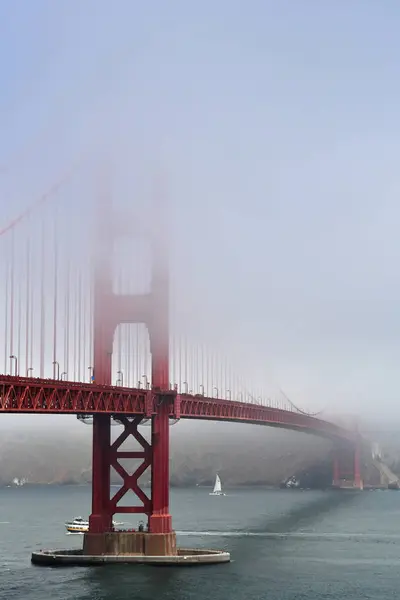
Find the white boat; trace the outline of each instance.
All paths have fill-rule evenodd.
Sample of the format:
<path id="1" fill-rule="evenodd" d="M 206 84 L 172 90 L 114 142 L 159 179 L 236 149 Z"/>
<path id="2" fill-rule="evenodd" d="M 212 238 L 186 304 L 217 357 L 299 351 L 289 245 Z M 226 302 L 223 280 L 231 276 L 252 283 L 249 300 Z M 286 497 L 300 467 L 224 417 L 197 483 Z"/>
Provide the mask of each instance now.
<path id="1" fill-rule="evenodd" d="M 213 491 L 208 495 L 215 496 L 225 496 L 225 493 L 222 492 L 221 480 L 218 474 L 217 473 Z"/>
<path id="2" fill-rule="evenodd" d="M 66 528 L 69 533 L 84 533 L 88 531 L 89 529 L 89 522 L 81 517 L 77 517 L 72 520 L 72 521 L 64 523 Z"/>
<path id="3" fill-rule="evenodd" d="M 28 481 L 24 478 L 20 479 L 18 478 L 14 478 L 12 482 L 13 486 L 20 487 L 26 484 L 27 482 Z"/>
<path id="4" fill-rule="evenodd" d="M 81 517 L 75 517 L 72 521 L 64 523 L 68 533 L 85 533 L 89 531 L 89 521 L 84 519 Z M 123 525 L 123 522 L 112 521 L 114 527 Z"/>

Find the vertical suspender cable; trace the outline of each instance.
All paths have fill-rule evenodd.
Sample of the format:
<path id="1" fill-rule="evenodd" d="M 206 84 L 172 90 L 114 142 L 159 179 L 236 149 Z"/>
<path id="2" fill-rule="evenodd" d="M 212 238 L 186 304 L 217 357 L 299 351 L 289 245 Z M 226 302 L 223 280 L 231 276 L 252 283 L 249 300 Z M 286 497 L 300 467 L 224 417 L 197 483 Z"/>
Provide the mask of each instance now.
<path id="1" fill-rule="evenodd" d="M 87 366 L 92 367 L 93 365 L 93 355 L 94 333 L 94 305 L 93 298 L 94 300 L 93 283 L 92 270 L 90 270 L 89 277 L 89 358 Z"/>
<path id="2" fill-rule="evenodd" d="M 205 355 L 205 378 L 206 396 L 210 396 L 209 383 L 209 355 L 208 350 L 206 350 Z"/>
<path id="3" fill-rule="evenodd" d="M 135 379 L 137 379 L 138 380 L 134 382 L 135 388 L 137 384 L 138 385 L 141 380 L 140 377 L 141 376 L 140 371 L 139 347 L 139 340 L 140 326 L 139 324 L 135 324 L 134 333 L 135 331 L 135 369 L 136 367 Z"/>
<path id="4" fill-rule="evenodd" d="M 184 376 L 186 384 L 186 388 L 188 388 L 188 349 L 187 338 L 185 335 L 184 340 L 185 347 L 184 352 Z M 184 390 L 187 391 L 187 390 L 188 389 Z"/>
<path id="5" fill-rule="evenodd" d="M 195 350 L 193 344 L 190 344 L 189 365 L 189 379 L 190 381 L 189 386 L 189 390 L 190 390 L 194 391 L 195 387 L 195 373 L 194 354 Z"/>
<path id="6" fill-rule="evenodd" d="M 73 306 L 73 366 L 73 380 L 76 381 L 77 379 L 77 366 L 76 362 L 77 350 L 77 337 L 78 317 L 78 313 L 77 288 L 78 288 L 76 280 L 76 270 L 75 272 L 74 283 Z"/>
<path id="7" fill-rule="evenodd" d="M 11 231 L 11 251 L 10 274 L 10 334 L 9 357 L 14 356 L 14 305 L 15 279 L 15 249 L 14 244 L 15 234 L 14 227 Z M 10 374 L 13 374 L 12 364 L 12 360 L 10 357 Z"/>
<path id="8" fill-rule="evenodd" d="M 28 375 L 28 369 L 32 366 L 29 361 L 29 349 L 30 327 L 30 309 L 31 299 L 30 262 L 30 238 L 28 237 L 26 249 L 26 306 L 25 323 L 26 329 L 25 336 L 25 374 Z"/>
<path id="9" fill-rule="evenodd" d="M 229 387 L 228 389 L 228 383 L 226 377 L 227 366 L 226 362 L 226 358 L 225 356 L 222 360 L 222 365 L 221 363 L 222 371 L 222 383 L 224 390 L 224 397 L 227 398 L 225 397 L 230 394 L 226 393 L 229 388 L 229 392 L 232 393 L 230 389 Z"/>
<path id="10" fill-rule="evenodd" d="M 77 369 L 77 373 L 78 381 L 81 381 L 81 362 L 82 340 L 82 274 L 81 269 L 79 269 L 78 276 L 78 342 Z"/>
<path id="11" fill-rule="evenodd" d="M 33 350 L 34 328 L 34 308 L 35 300 L 34 289 L 32 273 L 33 268 L 32 267 L 32 260 L 30 260 L 30 282 L 31 280 L 30 289 L 30 297 L 29 320 L 29 327 L 30 331 L 29 340 L 29 367 L 34 368 L 33 361 Z M 30 247 L 30 254 L 32 251 L 32 247 Z"/>
<path id="12" fill-rule="evenodd" d="M 118 323 L 116 331 L 117 341 L 117 370 L 121 372 L 122 368 L 122 324 Z M 116 294 L 119 295 L 123 292 L 121 292 L 122 275 L 120 270 L 117 280 L 116 285 L 117 289 Z M 121 373 L 118 373 L 118 379 L 122 378 L 121 377 Z M 120 384 L 124 382 L 119 381 Z"/>
<path id="13" fill-rule="evenodd" d="M 201 391 L 199 388 L 199 393 L 204 393 L 205 389 L 205 372 L 204 353 L 204 346 L 202 342 L 201 345 L 201 349 L 200 347 L 201 357 L 201 372 L 200 383 L 203 387 L 202 386 Z"/>
<path id="14" fill-rule="evenodd" d="M 197 389 L 197 373 L 195 355 L 196 357 L 196 346 L 192 345 L 191 348 L 192 348 L 191 353 L 191 389 L 193 393 L 196 393 Z"/>
<path id="15" fill-rule="evenodd" d="M 220 353 L 217 359 L 218 361 L 218 386 L 220 390 L 220 393 L 221 397 L 225 398 L 226 396 L 226 388 L 224 387 L 223 372 L 223 361 L 222 356 Z"/>
<path id="16" fill-rule="evenodd" d="M 195 363 L 194 368 L 195 375 L 195 379 L 193 384 L 194 388 L 193 386 L 194 393 L 198 393 L 199 391 L 200 376 L 199 355 L 199 346 L 200 345 L 196 344 L 195 351 L 194 359 Z"/>
<path id="17" fill-rule="evenodd" d="M 129 387 L 136 387 L 135 377 L 134 372 L 134 363 L 133 359 L 134 353 L 133 354 L 134 339 L 134 335 L 135 329 L 133 324 L 130 324 L 129 327 L 128 349 L 129 371 Z"/>
<path id="18" fill-rule="evenodd" d="M 18 298 L 17 307 L 17 313 L 18 311 L 17 320 L 17 354 L 16 354 L 18 362 L 18 369 L 20 369 L 21 362 L 21 340 L 22 318 L 22 294 L 23 288 L 21 276 L 18 276 L 17 283 Z M 17 271 L 20 273 L 20 270 Z M 18 374 L 19 376 L 19 371 Z"/>
<path id="19" fill-rule="evenodd" d="M 58 306 L 58 241 L 57 232 L 58 234 L 57 221 L 57 214 L 56 212 L 53 231 L 54 239 L 54 250 L 53 248 L 54 255 L 54 287 L 53 294 L 54 292 L 53 303 L 53 368 L 53 378 L 56 379 L 56 373 L 59 374 L 59 366 L 56 372 L 57 352 L 57 328 Z"/>
<path id="20" fill-rule="evenodd" d="M 132 384 L 132 372 L 133 368 L 132 353 L 132 339 L 133 325 L 129 323 L 125 326 L 126 334 L 126 363 L 125 367 L 126 373 L 126 381 L 125 385 L 128 387 L 135 387 L 134 379 Z M 129 285 L 126 289 L 126 293 L 132 293 L 133 289 L 132 286 L 132 282 L 130 279 Z"/>
<path id="21" fill-rule="evenodd" d="M 64 369 L 67 374 L 67 378 L 70 379 L 69 364 L 69 352 L 70 330 L 70 291 L 71 293 L 70 284 L 70 259 L 69 254 L 67 254 L 66 275 L 65 300 L 65 320 L 64 353 Z"/>
<path id="22" fill-rule="evenodd" d="M 141 338 L 140 350 L 143 354 L 143 362 L 141 361 L 143 365 L 143 373 L 139 373 L 139 379 L 141 379 L 141 376 L 145 374 L 150 382 L 148 371 L 148 356 L 149 340 L 149 336 L 147 331 L 143 326 L 141 329 Z M 150 375 L 151 378 L 151 372 Z"/>
<path id="23" fill-rule="evenodd" d="M 211 397 L 215 396 L 214 395 L 214 388 L 215 384 L 214 379 L 214 353 L 210 350 L 209 355 L 210 353 L 210 363 L 211 369 L 210 369 Z"/>
<path id="24" fill-rule="evenodd" d="M 42 225 L 41 248 L 41 257 L 40 280 L 40 349 L 40 377 L 43 378 L 44 376 L 45 347 L 45 232 L 45 221 L 43 218 Z"/>
<path id="25" fill-rule="evenodd" d="M 221 380 L 222 394 L 224 398 L 229 399 L 228 396 L 229 396 L 226 378 L 226 369 L 225 354 L 221 359 Z"/>
<path id="26" fill-rule="evenodd" d="M 76 344 L 76 331 L 78 320 L 78 313 L 76 303 L 76 270 L 75 270 L 73 279 L 72 310 L 73 325 L 72 334 L 72 350 L 73 372 L 73 380 L 76 381 L 76 349 L 77 351 Z"/>
<path id="27" fill-rule="evenodd" d="M 5 292 L 6 296 L 5 299 L 5 303 L 4 318 L 5 316 L 4 325 L 4 374 L 7 374 L 8 370 L 8 341 L 9 319 L 9 291 L 10 269 L 10 255 L 8 250 L 5 254 L 6 261 L 5 262 Z"/>
<path id="28" fill-rule="evenodd" d="M 169 363 L 169 379 L 170 387 L 174 385 L 175 381 L 175 338 L 174 336 L 170 334 L 169 349 L 169 354 L 170 358 Z"/>
<path id="29" fill-rule="evenodd" d="M 87 353 L 87 338 L 88 316 L 88 296 L 86 284 L 86 269 L 82 279 L 82 291 L 83 300 L 82 298 L 83 308 L 83 313 L 82 336 L 82 381 L 86 381 L 87 367 L 86 355 Z"/>
<path id="30" fill-rule="evenodd" d="M 182 336 L 179 336 L 178 341 L 178 368 L 179 370 L 177 382 L 179 386 L 179 389 L 182 393 Z"/>

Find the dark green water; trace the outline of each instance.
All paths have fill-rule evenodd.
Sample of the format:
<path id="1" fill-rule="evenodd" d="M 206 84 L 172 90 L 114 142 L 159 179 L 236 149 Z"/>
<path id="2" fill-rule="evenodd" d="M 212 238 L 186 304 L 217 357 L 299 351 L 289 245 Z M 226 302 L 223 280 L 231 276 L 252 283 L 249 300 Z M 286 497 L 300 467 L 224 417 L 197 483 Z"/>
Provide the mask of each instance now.
<path id="1" fill-rule="evenodd" d="M 291 600 L 398 599 L 400 591 L 400 492 L 325 492 L 275 491 L 259 489 L 230 490 L 227 497 L 210 497 L 207 489 L 173 490 L 171 504 L 180 546 L 224 548 L 231 552 L 232 564 L 191 568 L 158 568 L 131 565 L 89 568 L 47 569 L 30 566 L 30 552 L 39 548 L 80 547 L 83 537 L 65 535 L 63 526 L 66 519 L 79 515 L 88 516 L 90 503 L 90 489 L 83 487 L 52 487 L 38 488 L 0 489 L 0 598 L 6 600 L 148 600 L 152 599 L 195 600 Z"/>

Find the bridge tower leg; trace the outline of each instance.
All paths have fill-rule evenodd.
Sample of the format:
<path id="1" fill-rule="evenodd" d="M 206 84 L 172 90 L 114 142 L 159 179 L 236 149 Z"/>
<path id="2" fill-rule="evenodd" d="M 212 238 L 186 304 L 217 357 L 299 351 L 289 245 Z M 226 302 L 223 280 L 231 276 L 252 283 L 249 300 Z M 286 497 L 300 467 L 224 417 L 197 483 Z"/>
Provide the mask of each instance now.
<path id="1" fill-rule="evenodd" d="M 358 489 L 363 489 L 363 482 L 361 476 L 360 453 L 360 445 L 358 441 L 357 441 L 355 445 L 353 450 L 354 454 L 353 456 L 354 464 L 353 473 L 354 471 L 354 487 Z"/>
<path id="2" fill-rule="evenodd" d="M 333 458 L 333 480 L 332 485 L 335 487 L 340 487 L 340 463 L 339 458 L 336 453 Z"/>
<path id="3" fill-rule="evenodd" d="M 107 223 L 107 213 L 110 199 L 107 181 L 99 197 L 99 218 L 97 224 L 97 237 L 95 247 L 93 292 L 94 290 L 94 332 L 94 359 L 93 378 L 99 385 L 112 385 L 112 356 L 114 333 L 114 329 L 108 305 L 113 289 L 111 260 L 113 248 L 113 238 Z M 97 415 L 93 415 L 92 468 L 92 513 L 89 519 L 90 532 L 94 534 L 101 534 L 112 530 L 112 514 L 110 504 L 111 425 L 110 415 Z"/>
<path id="4" fill-rule="evenodd" d="M 153 241 L 154 260 L 152 274 L 152 306 L 148 326 L 152 359 L 152 387 L 157 396 L 157 412 L 152 418 L 151 442 L 153 451 L 152 460 L 152 473 L 151 494 L 152 498 L 151 511 L 149 518 L 149 532 L 147 550 L 148 554 L 176 554 L 176 535 L 172 528 L 172 520 L 169 510 L 169 457 L 170 453 L 169 430 L 170 403 L 173 395 L 164 393 L 170 389 L 169 376 L 169 289 L 168 266 L 165 261 L 166 251 L 162 238 L 156 237 Z"/>

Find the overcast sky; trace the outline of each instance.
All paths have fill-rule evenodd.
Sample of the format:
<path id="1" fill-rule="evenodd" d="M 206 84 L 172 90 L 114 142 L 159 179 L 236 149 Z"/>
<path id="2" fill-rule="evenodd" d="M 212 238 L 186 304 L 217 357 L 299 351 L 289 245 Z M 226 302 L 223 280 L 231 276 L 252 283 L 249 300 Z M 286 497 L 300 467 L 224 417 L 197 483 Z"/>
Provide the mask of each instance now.
<path id="1" fill-rule="evenodd" d="M 81 154 L 105 144 L 113 154 L 121 197 L 138 205 L 143 191 L 161 166 L 166 176 L 171 208 L 174 254 L 174 287 L 191 336 L 203 335 L 234 355 L 242 369 L 275 389 L 281 386 L 296 404 L 310 408 L 334 408 L 347 412 L 395 411 L 399 419 L 400 285 L 398 280 L 400 203 L 399 169 L 400 143 L 398 109 L 400 102 L 400 4 L 394 0 L 330 0 L 167 1 L 43 0 L 0 1 L 1 134 L 0 139 L 0 204 L 4 222 L 53 182 Z M 83 201 L 76 192 L 67 200 L 77 209 Z"/>

